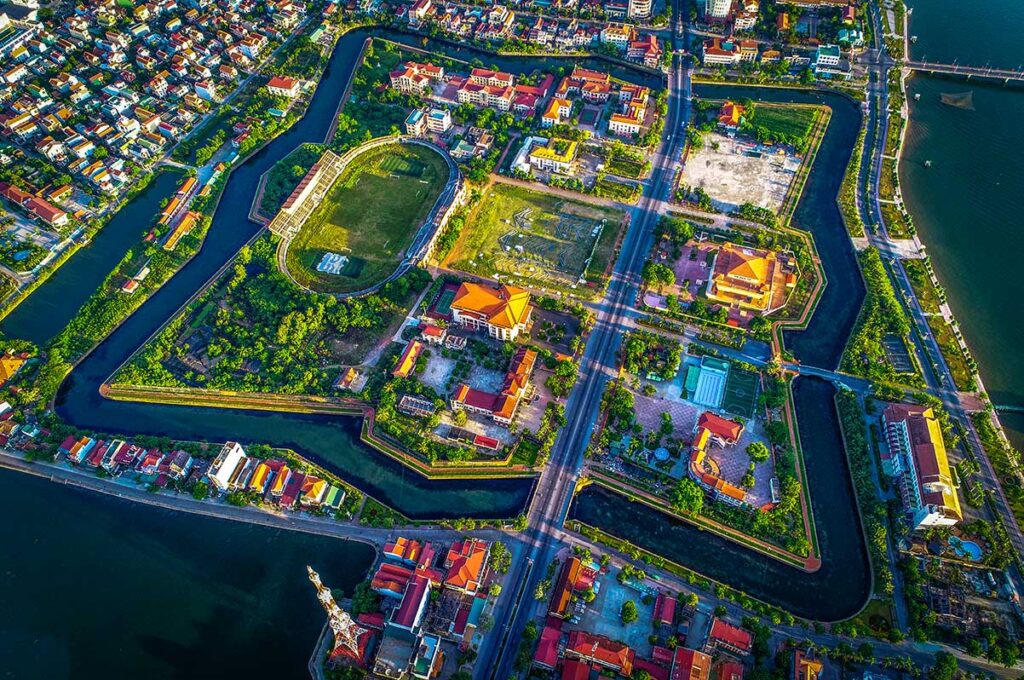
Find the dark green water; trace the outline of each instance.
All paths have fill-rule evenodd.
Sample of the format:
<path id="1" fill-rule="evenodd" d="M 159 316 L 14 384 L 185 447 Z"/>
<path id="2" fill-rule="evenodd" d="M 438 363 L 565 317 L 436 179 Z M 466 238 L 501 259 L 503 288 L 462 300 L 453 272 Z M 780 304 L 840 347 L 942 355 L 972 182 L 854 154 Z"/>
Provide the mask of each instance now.
<path id="1" fill-rule="evenodd" d="M 1020 351 L 1024 322 L 1020 299 L 1024 237 L 1024 166 L 1021 162 L 1024 138 L 1020 117 L 1024 109 L 1024 90 L 959 80 L 914 76 L 909 82 L 909 95 L 920 94 L 920 101 L 910 100 L 911 120 L 900 174 L 904 197 L 979 366 L 988 392 L 995 404 L 1024 405 L 1024 355 Z M 910 32 L 919 36 L 911 54 L 918 59 L 1015 68 L 1024 60 L 1024 5 L 1015 0 L 993 0 L 983 3 L 965 3 L 954 0 L 931 0 L 916 5 L 910 21 Z M 1024 447 L 1024 416 L 1004 414 L 1000 418 L 1018 448 Z M 941 104 L 939 94 L 973 92 L 973 111 Z M 932 160 L 932 167 L 924 168 L 924 160 Z"/>
<path id="2" fill-rule="evenodd" d="M 307 563 L 319 570 L 326 584 L 349 591 L 365 576 L 375 552 L 365 545 L 167 511 L 66 487 L 23 474 L 0 470 L 0 493 L 5 501 L 0 535 L 0 678 L 87 678 L 304 677 L 307 662 L 324 620 L 304 568 Z"/>

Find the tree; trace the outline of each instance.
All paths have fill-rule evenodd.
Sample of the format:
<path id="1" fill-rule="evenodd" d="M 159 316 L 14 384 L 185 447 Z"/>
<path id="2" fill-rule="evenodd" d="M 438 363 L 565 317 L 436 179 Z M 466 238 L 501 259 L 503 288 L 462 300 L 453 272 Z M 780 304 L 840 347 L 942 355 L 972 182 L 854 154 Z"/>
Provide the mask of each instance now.
<path id="1" fill-rule="evenodd" d="M 746 452 L 753 463 L 764 463 L 770 458 L 770 451 L 764 443 L 756 441 L 746 447 Z"/>
<path id="2" fill-rule="evenodd" d="M 198 500 L 203 500 L 209 497 L 210 493 L 210 486 L 205 482 L 200 481 L 192 488 L 192 496 Z"/>
<path id="3" fill-rule="evenodd" d="M 468 419 L 468 417 L 465 411 L 460 409 L 455 412 L 452 417 L 453 423 L 458 426 L 464 426 Z"/>
<path id="4" fill-rule="evenodd" d="M 631 676 L 631 680 L 651 680 L 651 676 L 649 672 L 643 669 L 639 669 L 634 671 Z"/>
<path id="5" fill-rule="evenodd" d="M 695 481 L 687 477 L 680 480 L 672 492 L 672 502 L 673 508 L 680 512 L 691 513 L 699 513 L 703 507 L 704 497 L 704 491 Z"/>
<path id="6" fill-rule="evenodd" d="M 714 609 L 714 615 L 719 618 L 724 617 L 727 613 L 727 608 L 723 605 L 717 605 Z"/>
<path id="7" fill-rule="evenodd" d="M 638 620 L 639 616 L 638 610 L 636 604 L 632 600 L 628 600 L 623 603 L 620 612 L 620 617 L 623 624 L 629 624 Z"/>
<path id="8" fill-rule="evenodd" d="M 489 588 L 488 593 L 492 598 L 497 598 L 502 593 L 502 588 L 500 584 L 495 582 L 491 584 Z"/>
<path id="9" fill-rule="evenodd" d="M 649 261 L 645 263 L 642 272 L 642 279 L 645 285 L 649 287 L 656 287 L 660 293 L 666 286 L 670 286 L 675 284 L 676 278 L 674 270 L 670 267 L 662 263 L 656 263 Z"/>
<path id="10" fill-rule="evenodd" d="M 692 608 L 696 608 L 699 602 L 698 594 L 694 593 L 689 593 L 686 598 L 685 602 L 688 607 Z"/>
<path id="11" fill-rule="evenodd" d="M 935 656 L 935 663 L 928 671 L 928 680 L 953 680 L 957 674 L 957 662 L 954 655 L 945 651 L 938 651 Z"/>

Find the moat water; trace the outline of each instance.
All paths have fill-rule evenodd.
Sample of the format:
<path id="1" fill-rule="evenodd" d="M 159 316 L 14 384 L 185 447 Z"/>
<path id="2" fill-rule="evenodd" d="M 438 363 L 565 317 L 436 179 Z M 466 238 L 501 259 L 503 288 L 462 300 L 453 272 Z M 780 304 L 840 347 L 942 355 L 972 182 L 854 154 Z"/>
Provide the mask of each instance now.
<path id="1" fill-rule="evenodd" d="M 1024 169 L 1019 155 L 1024 148 L 1024 130 L 1019 121 L 1024 105 L 1024 89 L 986 83 L 915 75 L 909 81 L 911 123 L 900 171 L 904 197 L 980 370 L 993 403 L 1024 407 L 1024 353 L 1020 353 L 1020 342 L 1024 335 L 1024 317 L 1020 302 L 1021 263 L 1024 257 Z M 910 51 L 915 59 L 1019 69 L 1024 60 L 1024 5 L 1014 0 L 994 0 L 984 3 L 965 3 L 954 0 L 917 1 L 910 20 L 910 33 L 920 38 Z M 1000 418 L 1016 448 L 1024 450 L 1024 413 L 1001 414 Z M 941 103 L 940 94 L 972 92 L 972 108 L 958 108 Z"/>

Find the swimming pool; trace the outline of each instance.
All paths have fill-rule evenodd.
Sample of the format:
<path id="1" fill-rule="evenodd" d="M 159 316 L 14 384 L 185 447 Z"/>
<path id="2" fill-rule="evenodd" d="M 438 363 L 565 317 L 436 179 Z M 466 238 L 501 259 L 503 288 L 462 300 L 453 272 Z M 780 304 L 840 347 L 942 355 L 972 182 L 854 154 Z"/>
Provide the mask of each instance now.
<path id="1" fill-rule="evenodd" d="M 949 545 L 951 546 L 958 557 L 965 558 L 971 561 L 979 561 L 982 556 L 982 549 L 978 544 L 972 541 L 965 541 L 953 535 L 949 540 Z"/>

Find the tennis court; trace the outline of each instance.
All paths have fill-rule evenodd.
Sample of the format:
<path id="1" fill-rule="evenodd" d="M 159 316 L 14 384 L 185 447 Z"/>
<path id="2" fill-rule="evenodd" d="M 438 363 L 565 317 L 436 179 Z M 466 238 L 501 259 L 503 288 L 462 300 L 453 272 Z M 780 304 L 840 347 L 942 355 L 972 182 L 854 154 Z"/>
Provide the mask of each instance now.
<path id="1" fill-rule="evenodd" d="M 753 417 L 759 385 L 759 379 L 757 373 L 733 368 L 729 373 L 722 402 L 722 408 L 728 412 L 748 418 Z"/>
<path id="2" fill-rule="evenodd" d="M 456 293 L 456 291 L 450 288 L 445 288 L 441 293 L 436 304 L 435 303 L 434 313 L 440 316 L 447 317 L 451 315 L 451 305 L 454 300 Z"/>

